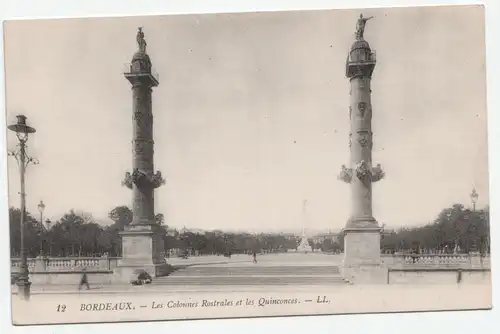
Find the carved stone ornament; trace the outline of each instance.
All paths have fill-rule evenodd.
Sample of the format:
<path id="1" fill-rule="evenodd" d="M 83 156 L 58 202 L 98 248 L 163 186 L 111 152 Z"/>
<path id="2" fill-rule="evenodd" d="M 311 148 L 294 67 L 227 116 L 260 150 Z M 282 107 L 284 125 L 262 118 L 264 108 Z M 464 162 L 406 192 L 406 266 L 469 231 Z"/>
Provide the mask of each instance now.
<path id="1" fill-rule="evenodd" d="M 144 171 L 138 170 L 140 169 L 135 168 L 131 176 L 132 182 L 138 186 L 143 185 L 145 180 L 147 180 L 147 175 Z"/>
<path id="2" fill-rule="evenodd" d="M 134 146 L 133 144 L 134 150 L 134 152 L 137 154 L 143 154 L 145 150 L 145 142 L 141 140 L 134 140 Z"/>
<path id="3" fill-rule="evenodd" d="M 364 183 L 366 183 L 367 179 L 368 176 L 372 176 L 371 175 L 370 171 L 365 161 L 363 160 L 357 164 L 355 169 L 357 178 Z"/>
<path id="4" fill-rule="evenodd" d="M 134 111 L 133 120 L 136 121 L 141 122 L 142 116 L 143 118 L 143 113 L 142 113 L 138 111 L 136 111 L 135 113 Z"/>
<path id="5" fill-rule="evenodd" d="M 164 184 L 165 184 L 165 180 L 162 176 L 160 170 L 155 173 L 149 173 L 135 168 L 132 174 L 128 172 L 126 173 L 125 178 L 121 184 L 132 190 L 133 184 L 140 188 L 157 188 Z"/>
<path id="6" fill-rule="evenodd" d="M 360 113 L 361 117 L 365 117 L 364 116 L 366 109 L 366 103 L 364 102 L 359 102 L 358 105 L 358 109 Z"/>
<path id="7" fill-rule="evenodd" d="M 159 171 L 156 172 L 156 173 L 151 176 L 151 180 L 150 180 L 153 187 L 153 188 L 157 188 L 165 184 L 166 181 L 165 180 L 162 176 L 161 172 Z"/>
<path id="8" fill-rule="evenodd" d="M 126 172 L 124 180 L 122 181 L 122 185 L 128 187 L 126 188 L 132 189 L 133 182 L 131 173 L 130 172 Z"/>
<path id="9" fill-rule="evenodd" d="M 362 134 L 358 139 L 358 143 L 364 148 L 368 147 L 369 145 L 370 139 L 369 141 L 368 135 L 364 134 Z"/>
<path id="10" fill-rule="evenodd" d="M 376 166 L 372 168 L 372 182 L 376 182 L 384 178 L 385 177 L 385 173 L 382 169 L 380 164 L 377 164 Z"/>
<path id="11" fill-rule="evenodd" d="M 338 179 L 341 180 L 346 183 L 350 183 L 352 180 L 352 169 L 348 168 L 347 169 L 345 165 L 342 165 L 341 168 L 342 168 L 340 174 L 339 173 Z"/>
<path id="12" fill-rule="evenodd" d="M 133 147 L 134 147 L 133 151 L 138 154 L 143 154 L 147 149 L 152 150 L 152 146 L 149 144 L 154 144 L 154 141 L 149 139 L 136 138 L 133 142 Z"/>

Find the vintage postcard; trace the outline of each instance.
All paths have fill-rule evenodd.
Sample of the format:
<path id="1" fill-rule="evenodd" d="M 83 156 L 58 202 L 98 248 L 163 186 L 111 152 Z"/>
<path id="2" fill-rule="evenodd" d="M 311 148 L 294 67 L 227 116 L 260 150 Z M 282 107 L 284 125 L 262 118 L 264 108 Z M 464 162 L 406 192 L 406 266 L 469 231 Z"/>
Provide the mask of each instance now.
<path id="1" fill-rule="evenodd" d="M 184 15 L 7 21 L 4 26 L 9 198 L 12 316 L 14 325 L 54 324 L 415 311 L 491 309 L 489 202 L 484 6 L 455 6 Z"/>

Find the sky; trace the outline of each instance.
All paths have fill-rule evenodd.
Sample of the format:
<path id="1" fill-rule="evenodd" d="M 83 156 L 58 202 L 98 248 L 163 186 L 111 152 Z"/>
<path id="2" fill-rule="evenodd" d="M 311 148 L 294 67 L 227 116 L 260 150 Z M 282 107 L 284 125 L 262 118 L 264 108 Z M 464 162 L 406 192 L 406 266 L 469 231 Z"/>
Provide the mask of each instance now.
<path id="1" fill-rule="evenodd" d="M 120 184 L 126 172 L 132 169 L 132 91 L 122 73 L 136 50 L 136 28 L 142 25 L 151 58 L 161 83 L 153 92 L 155 166 L 166 178 L 167 184 L 155 191 L 156 212 L 164 213 L 167 226 L 209 229 L 282 230 L 307 228 L 341 230 L 350 215 L 349 186 L 336 179 L 342 164 L 349 163 L 349 82 L 345 75 L 345 59 L 354 35 L 359 10 L 281 12 L 16 21 L 5 23 L 5 55 L 7 122 L 15 122 L 15 115 L 23 113 L 38 131 L 28 140 L 29 152 L 41 162 L 27 169 L 27 210 L 38 216 L 36 206 L 41 199 L 46 205 L 43 217 L 55 220 L 71 209 L 88 212 L 105 225 L 111 223 L 106 214 L 117 205 L 131 205 L 132 192 Z M 372 82 L 373 130 L 374 134 L 373 163 L 381 163 L 387 177 L 373 186 L 373 215 L 379 222 L 393 227 L 421 225 L 433 220 L 442 209 L 456 203 L 470 205 L 469 195 L 474 185 L 479 193 L 478 207 L 488 204 L 488 170 L 486 120 L 486 81 L 483 9 L 479 6 L 429 7 L 363 10 L 364 16 L 376 16 L 366 24 L 365 38 L 378 55 Z M 19 176 L 14 159 L 9 158 L 9 204 L 19 207 Z M 15 146 L 15 136 L 10 133 L 7 140 L 10 149 Z M 307 200 L 307 220 L 302 213 L 302 201 Z"/>

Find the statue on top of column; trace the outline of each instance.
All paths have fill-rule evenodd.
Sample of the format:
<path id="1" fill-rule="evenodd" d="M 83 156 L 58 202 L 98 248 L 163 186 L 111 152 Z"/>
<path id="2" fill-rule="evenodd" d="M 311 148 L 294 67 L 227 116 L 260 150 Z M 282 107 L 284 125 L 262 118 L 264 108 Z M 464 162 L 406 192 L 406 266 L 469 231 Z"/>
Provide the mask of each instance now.
<path id="1" fill-rule="evenodd" d="M 144 34 L 141 27 L 138 28 L 137 37 L 137 41 L 140 53 L 141 52 L 146 52 L 146 48 L 147 44 L 144 38 Z"/>
<path id="2" fill-rule="evenodd" d="M 358 40 L 362 40 L 365 38 L 363 37 L 366 24 L 367 21 L 373 18 L 373 16 L 366 18 L 363 17 L 363 14 L 360 14 L 360 17 L 357 22 L 356 29 L 356 33 L 355 33 L 357 41 Z"/>

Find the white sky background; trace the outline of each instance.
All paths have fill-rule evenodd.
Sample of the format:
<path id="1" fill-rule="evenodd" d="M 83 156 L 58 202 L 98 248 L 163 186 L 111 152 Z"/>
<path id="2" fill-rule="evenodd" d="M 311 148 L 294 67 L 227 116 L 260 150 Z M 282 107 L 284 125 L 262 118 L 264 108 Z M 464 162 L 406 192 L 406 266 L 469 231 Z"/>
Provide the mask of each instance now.
<path id="1" fill-rule="evenodd" d="M 336 179 L 341 165 L 349 162 L 348 135 L 349 82 L 345 77 L 346 52 L 351 45 L 359 10 L 323 11 L 222 15 L 198 15 L 11 22 L 4 25 L 5 39 L 7 122 L 14 122 L 16 113 L 23 112 L 38 132 L 29 140 L 30 153 L 40 160 L 40 165 L 28 168 L 28 210 L 35 214 L 40 198 L 46 203 L 45 217 L 56 219 L 72 208 L 89 212 L 105 223 L 108 212 L 116 205 L 131 205 L 131 191 L 120 184 L 125 172 L 131 170 L 132 108 L 131 88 L 121 72 L 136 50 L 136 26 L 143 26 L 153 64 L 160 76 L 160 85 L 153 93 L 155 124 L 155 164 L 167 179 L 167 184 L 156 191 L 156 209 L 165 214 L 167 225 L 179 227 L 256 229 L 301 229 L 301 201 L 308 199 L 308 228 L 340 230 L 349 216 L 349 186 Z M 382 163 L 387 178 L 374 185 L 374 217 L 390 226 L 419 224 L 434 219 L 440 210 L 455 203 L 468 204 L 472 185 L 478 189 L 480 207 L 488 202 L 485 64 L 483 13 L 481 7 L 429 8 L 363 10 L 363 14 L 376 16 L 368 23 L 364 36 L 378 55 L 372 83 L 374 163 Z M 9 194 L 13 205 L 18 206 L 18 175 L 15 162 L 9 159 Z M 12 148 L 14 136 L 9 133 L 8 142 Z"/>

